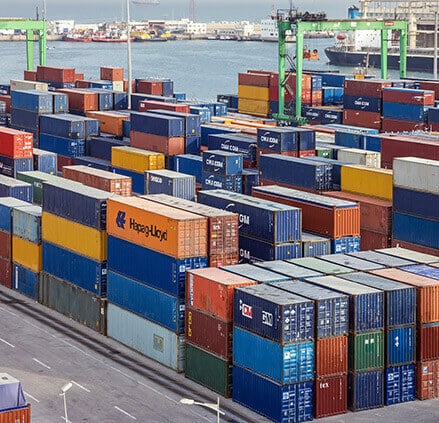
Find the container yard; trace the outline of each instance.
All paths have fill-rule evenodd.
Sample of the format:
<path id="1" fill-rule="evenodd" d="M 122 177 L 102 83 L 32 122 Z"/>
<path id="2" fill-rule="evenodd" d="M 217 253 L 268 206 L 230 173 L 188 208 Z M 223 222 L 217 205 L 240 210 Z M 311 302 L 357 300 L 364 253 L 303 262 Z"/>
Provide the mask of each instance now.
<path id="1" fill-rule="evenodd" d="M 249 70 L 236 75 L 236 94 L 218 94 L 218 101 L 192 101 L 174 92 L 174 82 L 166 77 L 124 80 L 124 69 L 104 67 L 95 70 L 100 79 L 86 80 L 75 69 L 40 65 L 35 73 L 1 86 L 6 118 L 0 136 L 0 295 L 14 291 L 94 332 L 104 342 L 125 347 L 175 380 L 191 385 L 190 396 L 202 392 L 221 398 L 233 421 L 268 421 L 290 423 L 360 412 L 366 417 L 382 407 L 424 400 L 439 401 L 439 136 L 435 119 L 439 104 L 439 91 L 434 80 L 358 78 L 348 74 L 287 72 L 286 79 L 275 70 Z M 15 420 L 30 421 L 30 404 L 24 403 L 3 407 Z"/>

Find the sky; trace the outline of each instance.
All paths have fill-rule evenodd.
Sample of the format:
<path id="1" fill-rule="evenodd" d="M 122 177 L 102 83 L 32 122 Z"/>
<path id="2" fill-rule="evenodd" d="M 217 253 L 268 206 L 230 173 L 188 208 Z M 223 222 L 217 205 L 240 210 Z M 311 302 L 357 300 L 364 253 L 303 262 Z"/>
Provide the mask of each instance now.
<path id="1" fill-rule="evenodd" d="M 273 5 L 276 9 L 281 8 L 289 8 L 290 0 L 196 0 L 196 21 L 206 22 L 226 20 L 232 21 L 248 20 L 256 23 L 269 16 Z M 126 0 L 46 0 L 47 20 L 71 19 L 85 23 L 121 20 L 125 15 L 125 6 Z M 131 15 L 133 20 L 156 19 L 174 19 L 187 18 L 189 14 L 189 0 L 160 0 L 160 4 L 156 6 L 142 6 L 131 4 Z M 313 0 L 293 1 L 293 6 L 302 11 L 325 11 L 330 18 L 347 18 L 347 8 L 353 4 L 359 5 L 357 0 Z M 44 0 L 18 0 L 8 1 L 2 0 L 1 17 L 16 17 L 35 18 L 37 6 L 41 14 L 43 8 Z"/>

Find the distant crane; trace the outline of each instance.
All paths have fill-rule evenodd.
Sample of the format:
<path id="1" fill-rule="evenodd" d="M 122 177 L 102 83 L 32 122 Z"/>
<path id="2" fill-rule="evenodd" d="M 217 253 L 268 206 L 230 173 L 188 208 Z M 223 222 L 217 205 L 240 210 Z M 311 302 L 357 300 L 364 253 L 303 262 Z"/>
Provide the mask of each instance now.
<path id="1" fill-rule="evenodd" d="M 195 22 L 196 16 L 196 0 L 189 0 L 189 19 L 193 22 Z"/>
<path id="2" fill-rule="evenodd" d="M 132 3 L 138 5 L 159 5 L 160 3 L 160 1 L 158 0 L 132 0 Z"/>

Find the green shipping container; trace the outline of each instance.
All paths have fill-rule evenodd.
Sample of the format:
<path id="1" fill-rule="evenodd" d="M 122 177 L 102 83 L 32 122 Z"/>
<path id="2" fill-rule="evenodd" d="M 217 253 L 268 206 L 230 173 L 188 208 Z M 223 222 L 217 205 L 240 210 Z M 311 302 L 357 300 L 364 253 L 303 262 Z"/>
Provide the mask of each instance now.
<path id="1" fill-rule="evenodd" d="M 186 377 L 222 395 L 227 398 L 231 397 L 232 381 L 232 360 L 224 360 L 221 358 L 205 351 L 186 342 L 186 362 L 185 373 Z"/>
<path id="2" fill-rule="evenodd" d="M 330 149 L 320 147 L 316 147 L 316 156 L 319 157 L 331 159 L 333 158 L 332 155 L 332 150 Z"/>
<path id="3" fill-rule="evenodd" d="M 60 179 L 60 177 L 39 171 L 27 171 L 23 172 L 18 172 L 16 177 L 18 180 L 26 182 L 31 184 L 33 189 L 33 202 L 38 205 L 42 205 L 43 182 L 48 181 L 56 181 Z"/>
<path id="4" fill-rule="evenodd" d="M 357 334 L 349 334 L 349 371 L 353 372 L 366 371 L 376 369 L 384 368 L 384 338 L 383 331 L 375 331 L 377 332 L 372 332 Z"/>

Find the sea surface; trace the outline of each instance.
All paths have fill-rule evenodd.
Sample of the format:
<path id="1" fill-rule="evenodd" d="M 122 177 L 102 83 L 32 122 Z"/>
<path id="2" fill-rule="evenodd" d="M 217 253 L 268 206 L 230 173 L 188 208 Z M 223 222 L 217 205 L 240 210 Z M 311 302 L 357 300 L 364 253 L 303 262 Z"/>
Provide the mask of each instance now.
<path id="1" fill-rule="evenodd" d="M 218 94 L 230 94 L 237 93 L 238 85 L 238 73 L 253 69 L 278 70 L 278 44 L 274 42 L 244 42 L 225 40 L 186 40 L 180 41 L 132 43 L 132 78 L 162 77 L 171 78 L 174 82 L 174 91 L 186 93 L 188 98 L 202 100 L 214 100 Z M 79 72 L 84 73 L 86 79 L 99 79 L 99 66 L 127 67 L 127 43 L 75 43 L 58 41 L 47 43 L 47 64 L 52 66 L 73 67 Z M 0 42 L 0 83 L 8 83 L 10 79 L 22 79 L 26 64 L 26 48 L 24 42 Z M 343 73 L 352 74 L 354 69 L 334 67 L 328 64 L 328 60 L 324 52 L 324 48 L 333 44 L 335 39 L 305 39 L 305 48 L 318 49 L 320 53 L 320 61 L 304 61 L 304 69 L 309 70 L 332 71 L 340 69 Z M 288 52 L 291 56 L 295 55 L 295 44 L 289 44 Z M 35 67 L 38 63 L 38 43 L 35 43 Z M 428 74 L 416 73 L 408 73 L 408 76 L 428 77 Z M 389 76 L 398 78 L 398 71 L 389 71 Z M 379 78 L 381 70 L 377 69 L 371 71 Z"/>

